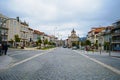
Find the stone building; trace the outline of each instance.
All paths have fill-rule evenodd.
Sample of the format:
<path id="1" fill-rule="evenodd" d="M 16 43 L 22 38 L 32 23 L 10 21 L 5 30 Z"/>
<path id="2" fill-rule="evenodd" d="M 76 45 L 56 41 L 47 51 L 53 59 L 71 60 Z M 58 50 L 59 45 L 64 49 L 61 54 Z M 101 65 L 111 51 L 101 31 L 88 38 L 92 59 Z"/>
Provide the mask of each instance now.
<path id="1" fill-rule="evenodd" d="M 79 44 L 79 36 L 76 35 L 76 31 L 74 29 L 71 31 L 71 35 L 69 36 L 68 37 L 68 45 L 66 46 L 70 47 L 77 46 L 78 48 Z"/>

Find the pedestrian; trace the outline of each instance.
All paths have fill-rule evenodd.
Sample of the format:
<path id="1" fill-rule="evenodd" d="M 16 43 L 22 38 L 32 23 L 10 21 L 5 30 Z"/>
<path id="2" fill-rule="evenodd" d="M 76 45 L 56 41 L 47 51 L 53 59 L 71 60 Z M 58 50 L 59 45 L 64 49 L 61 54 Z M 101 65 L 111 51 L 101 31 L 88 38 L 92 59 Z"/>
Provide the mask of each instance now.
<path id="1" fill-rule="evenodd" d="M 2 43 L 1 55 L 2 54 L 4 54 L 4 44 Z"/>
<path id="2" fill-rule="evenodd" d="M 5 56 L 7 54 L 8 46 L 6 42 L 3 46 Z"/>
<path id="3" fill-rule="evenodd" d="M 0 42 L 0 55 L 2 55 L 2 44 Z"/>

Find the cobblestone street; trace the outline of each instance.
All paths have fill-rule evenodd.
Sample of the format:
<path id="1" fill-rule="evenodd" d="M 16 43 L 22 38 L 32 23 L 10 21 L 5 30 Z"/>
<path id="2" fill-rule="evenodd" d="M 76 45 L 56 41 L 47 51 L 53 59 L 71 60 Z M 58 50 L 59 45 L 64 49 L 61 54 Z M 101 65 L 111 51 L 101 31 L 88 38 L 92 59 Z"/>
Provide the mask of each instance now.
<path id="1" fill-rule="evenodd" d="M 13 59 L 12 63 L 8 68 L 0 70 L 0 80 L 120 80 L 120 75 L 110 70 L 95 62 L 77 53 L 73 50 L 64 48 L 55 48 L 57 49 L 46 51 L 20 51 L 20 52 L 17 56 L 17 54 L 12 55 L 14 54 L 8 55 L 16 59 Z M 17 65 L 14 65 L 15 64 Z M 12 66 L 13 65 L 15 66 Z"/>

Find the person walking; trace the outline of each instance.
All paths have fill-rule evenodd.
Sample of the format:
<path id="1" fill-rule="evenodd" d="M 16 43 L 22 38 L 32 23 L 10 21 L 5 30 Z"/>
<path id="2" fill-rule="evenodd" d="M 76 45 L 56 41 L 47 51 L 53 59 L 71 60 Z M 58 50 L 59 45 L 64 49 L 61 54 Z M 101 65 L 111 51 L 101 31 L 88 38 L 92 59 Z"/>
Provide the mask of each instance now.
<path id="1" fill-rule="evenodd" d="M 6 42 L 3 46 L 5 56 L 7 54 L 8 46 Z"/>
<path id="2" fill-rule="evenodd" d="M 2 55 L 2 44 L 0 42 L 0 55 Z"/>

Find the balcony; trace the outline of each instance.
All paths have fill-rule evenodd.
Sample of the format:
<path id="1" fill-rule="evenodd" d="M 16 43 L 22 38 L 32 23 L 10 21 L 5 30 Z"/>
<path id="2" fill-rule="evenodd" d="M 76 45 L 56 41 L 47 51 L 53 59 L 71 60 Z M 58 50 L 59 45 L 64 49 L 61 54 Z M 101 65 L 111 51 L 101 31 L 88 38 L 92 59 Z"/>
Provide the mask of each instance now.
<path id="1" fill-rule="evenodd" d="M 1 35 L 6 36 L 9 34 L 7 33 L 1 33 Z"/>
<path id="2" fill-rule="evenodd" d="M 8 30 L 8 27 L 0 27 L 0 29 L 3 29 Z"/>
<path id="3" fill-rule="evenodd" d="M 118 33 L 112 33 L 112 36 L 120 36 L 120 32 L 116 32 Z"/>
<path id="4" fill-rule="evenodd" d="M 115 28 L 120 28 L 120 23 L 116 25 Z"/>
<path id="5" fill-rule="evenodd" d="M 112 43 L 120 43 L 120 40 L 112 40 Z"/>

